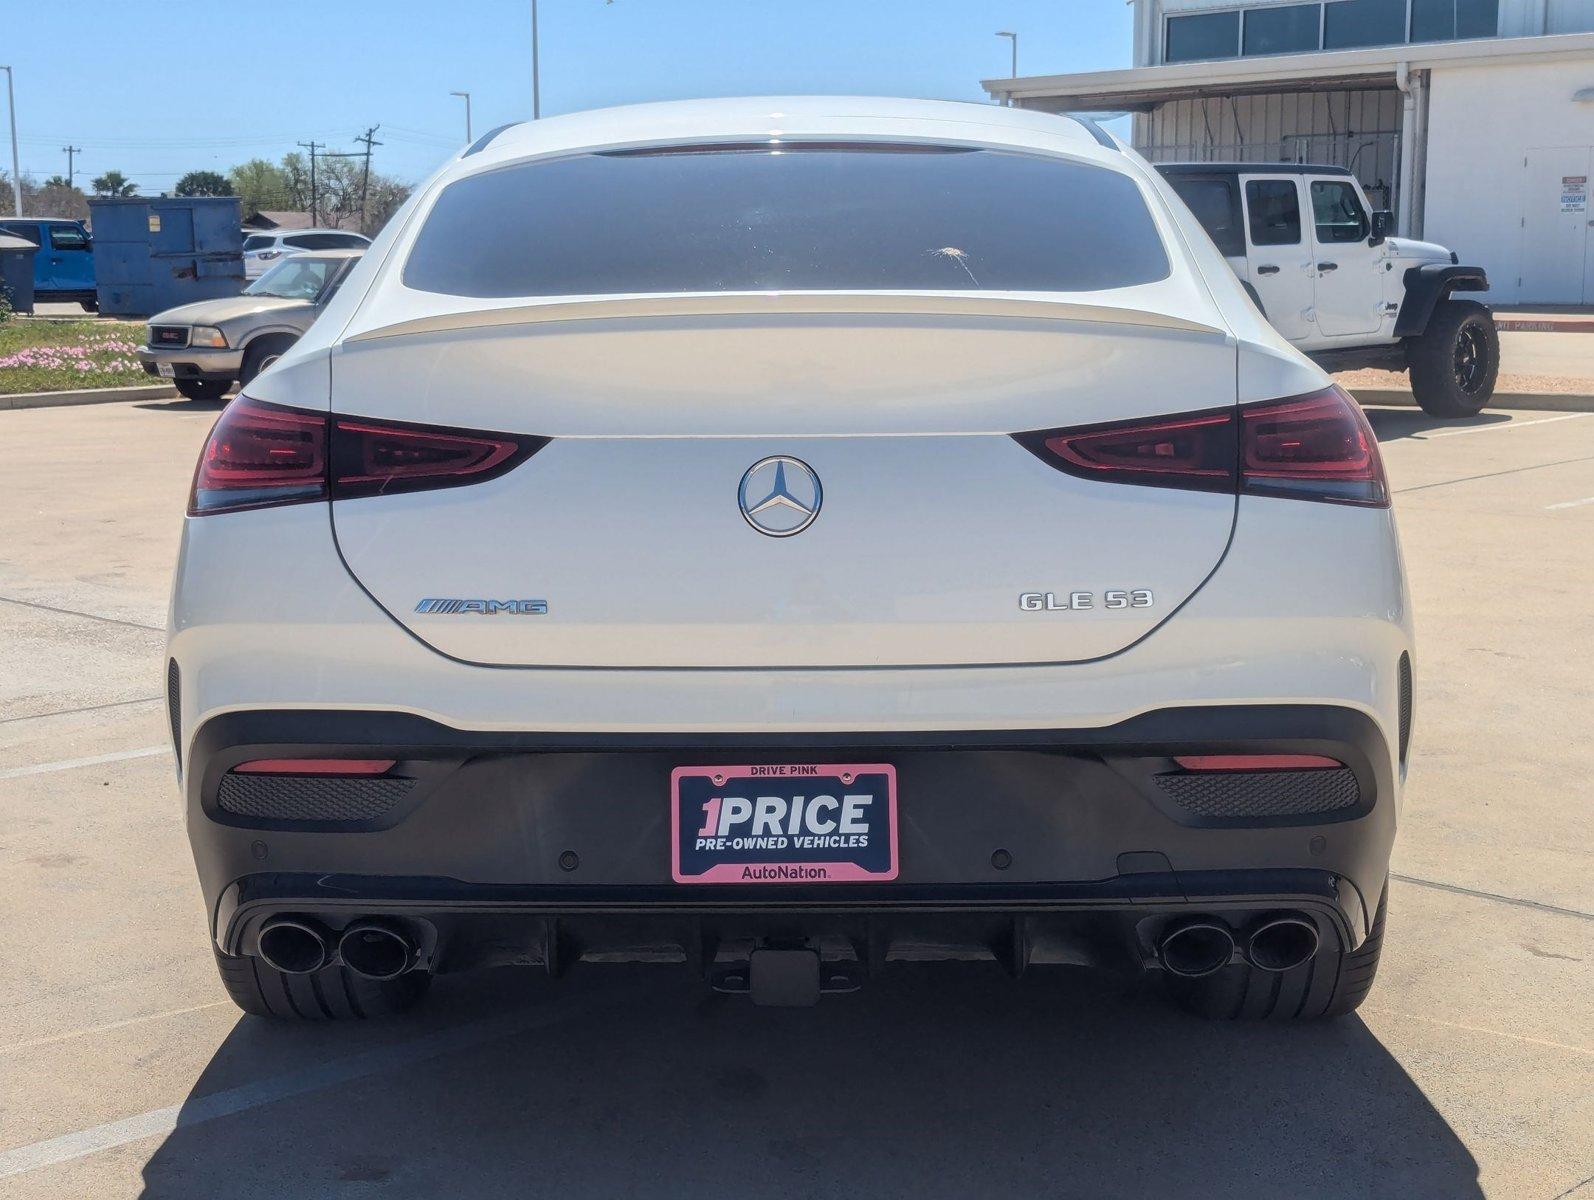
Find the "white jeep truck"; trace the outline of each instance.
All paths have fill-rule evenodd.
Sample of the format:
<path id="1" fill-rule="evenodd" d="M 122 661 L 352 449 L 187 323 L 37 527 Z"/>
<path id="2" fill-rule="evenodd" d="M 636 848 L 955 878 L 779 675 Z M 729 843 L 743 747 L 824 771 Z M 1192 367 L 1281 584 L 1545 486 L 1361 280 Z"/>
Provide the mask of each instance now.
<path id="1" fill-rule="evenodd" d="M 1370 367 L 1409 371 L 1413 394 L 1424 411 L 1440 417 L 1471 417 L 1490 400 L 1498 372 L 1499 338 L 1489 308 L 1474 300 L 1456 298 L 1453 293 L 1487 291 L 1484 269 L 1460 264 L 1456 254 L 1436 244 L 1391 236 L 1391 213 L 1372 210 L 1356 178 L 1343 167 L 1230 163 L 1184 163 L 1156 167 L 1211 236 L 1268 320 L 1283 336 L 1330 371 Z"/>

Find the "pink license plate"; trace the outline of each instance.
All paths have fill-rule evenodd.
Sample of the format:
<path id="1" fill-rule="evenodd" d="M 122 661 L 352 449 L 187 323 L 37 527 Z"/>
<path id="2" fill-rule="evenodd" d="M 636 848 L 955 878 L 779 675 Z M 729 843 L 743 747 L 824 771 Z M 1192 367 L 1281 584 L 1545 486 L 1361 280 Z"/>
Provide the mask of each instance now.
<path id="1" fill-rule="evenodd" d="M 672 876 L 677 883 L 825 883 L 893 880 L 899 874 L 895 768 L 888 764 L 805 764 L 675 767 L 671 779 Z"/>

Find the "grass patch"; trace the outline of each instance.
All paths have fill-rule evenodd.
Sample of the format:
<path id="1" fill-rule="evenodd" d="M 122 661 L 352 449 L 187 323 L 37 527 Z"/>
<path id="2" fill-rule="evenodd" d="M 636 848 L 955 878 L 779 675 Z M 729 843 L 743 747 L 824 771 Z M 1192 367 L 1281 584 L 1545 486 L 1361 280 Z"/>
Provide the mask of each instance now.
<path id="1" fill-rule="evenodd" d="M 137 386 L 147 378 L 135 354 L 144 336 L 144 323 L 107 320 L 54 321 L 17 317 L 0 325 L 0 394 L 126 386 Z"/>

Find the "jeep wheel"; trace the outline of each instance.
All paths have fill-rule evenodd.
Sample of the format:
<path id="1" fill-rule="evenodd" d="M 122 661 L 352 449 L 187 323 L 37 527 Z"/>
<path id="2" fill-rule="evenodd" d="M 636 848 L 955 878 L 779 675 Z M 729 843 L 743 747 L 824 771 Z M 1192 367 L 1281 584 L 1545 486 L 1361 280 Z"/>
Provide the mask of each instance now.
<path id="1" fill-rule="evenodd" d="M 1409 342 L 1407 352 L 1413 394 L 1422 409 L 1433 416 L 1454 418 L 1476 415 L 1492 397 L 1499 366 L 1499 339 L 1490 311 L 1476 301 L 1449 299 L 1438 305 L 1423 336 Z"/>
<path id="2" fill-rule="evenodd" d="M 1348 954 L 1326 944 L 1303 964 L 1282 972 L 1264 971 L 1241 961 L 1200 978 L 1167 977 L 1168 988 L 1180 1005 L 1199 1016 L 1220 1020 L 1296 1020 L 1334 1018 L 1354 1012 L 1370 991 L 1378 966 L 1384 933 L 1387 892 L 1387 883 L 1377 908 L 1368 937 L 1358 949 Z"/>

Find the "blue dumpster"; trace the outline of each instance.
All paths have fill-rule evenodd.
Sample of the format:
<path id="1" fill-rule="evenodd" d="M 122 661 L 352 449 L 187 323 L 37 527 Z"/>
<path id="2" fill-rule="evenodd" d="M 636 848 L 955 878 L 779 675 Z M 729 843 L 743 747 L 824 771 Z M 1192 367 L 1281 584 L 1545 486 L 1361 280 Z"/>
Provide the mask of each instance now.
<path id="1" fill-rule="evenodd" d="M 101 314 L 144 317 L 184 303 L 239 294 L 244 286 L 240 201 L 234 197 L 139 197 L 126 199 L 91 199 L 89 203 L 93 233 L 94 265 Z"/>
<path id="2" fill-rule="evenodd" d="M 34 312 L 34 259 L 38 248 L 36 244 L 24 238 L 0 231 L 0 293 L 13 311 L 28 313 Z"/>

